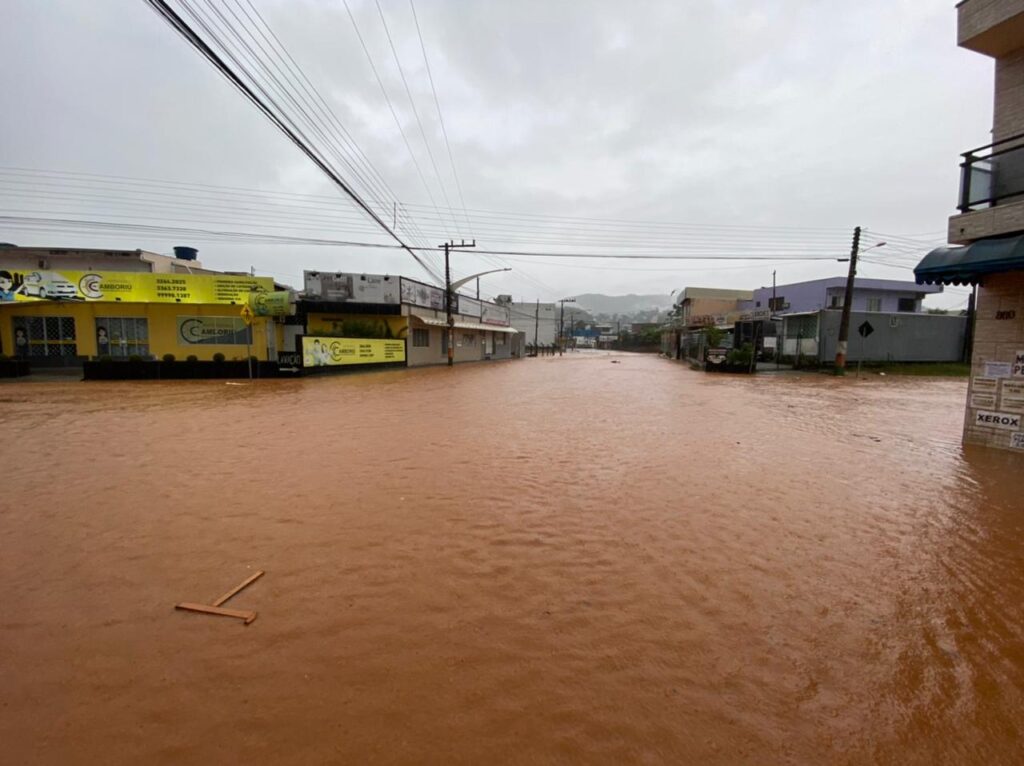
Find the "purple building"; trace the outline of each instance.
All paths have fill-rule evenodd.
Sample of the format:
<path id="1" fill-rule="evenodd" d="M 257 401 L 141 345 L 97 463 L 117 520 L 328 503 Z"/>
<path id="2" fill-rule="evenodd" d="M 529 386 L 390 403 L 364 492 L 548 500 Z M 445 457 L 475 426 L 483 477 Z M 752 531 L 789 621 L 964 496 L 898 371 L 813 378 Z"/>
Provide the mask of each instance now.
<path id="1" fill-rule="evenodd" d="M 773 290 L 772 286 L 755 289 L 753 297 L 750 301 L 741 301 L 738 308 L 756 318 L 766 318 L 773 314 L 812 312 L 824 309 L 842 309 L 847 277 L 828 278 L 775 286 L 774 291 L 776 298 L 772 302 Z M 852 310 L 858 312 L 917 313 L 922 311 L 922 301 L 927 294 L 942 293 L 942 285 L 919 285 L 914 282 L 880 279 L 855 278 Z"/>

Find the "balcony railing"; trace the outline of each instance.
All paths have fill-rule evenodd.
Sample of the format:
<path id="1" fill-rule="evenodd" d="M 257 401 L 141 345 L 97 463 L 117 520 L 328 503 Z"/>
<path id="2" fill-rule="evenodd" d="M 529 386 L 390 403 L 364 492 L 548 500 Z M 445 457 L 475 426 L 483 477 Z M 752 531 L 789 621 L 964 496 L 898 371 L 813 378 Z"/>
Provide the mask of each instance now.
<path id="1" fill-rule="evenodd" d="M 994 206 L 1007 199 L 1024 195 L 1024 134 L 1020 134 L 962 154 L 960 196 L 958 208 L 961 213 Z"/>

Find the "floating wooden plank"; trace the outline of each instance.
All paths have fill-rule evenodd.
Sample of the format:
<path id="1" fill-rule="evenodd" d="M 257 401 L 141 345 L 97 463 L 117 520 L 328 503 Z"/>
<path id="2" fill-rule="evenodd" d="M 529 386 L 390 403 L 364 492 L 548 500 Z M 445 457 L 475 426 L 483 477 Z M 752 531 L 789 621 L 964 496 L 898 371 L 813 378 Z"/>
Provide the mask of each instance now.
<path id="1" fill-rule="evenodd" d="M 243 582 L 213 602 L 213 606 L 219 607 L 231 598 L 265 574 L 261 569 L 252 575 Z"/>
<path id="2" fill-rule="evenodd" d="M 184 602 L 175 605 L 175 609 L 191 611 L 214 615 L 230 617 L 244 620 L 244 624 L 248 625 L 256 619 L 257 615 L 256 611 L 248 611 L 228 609 L 222 607 L 188 602 Z"/>

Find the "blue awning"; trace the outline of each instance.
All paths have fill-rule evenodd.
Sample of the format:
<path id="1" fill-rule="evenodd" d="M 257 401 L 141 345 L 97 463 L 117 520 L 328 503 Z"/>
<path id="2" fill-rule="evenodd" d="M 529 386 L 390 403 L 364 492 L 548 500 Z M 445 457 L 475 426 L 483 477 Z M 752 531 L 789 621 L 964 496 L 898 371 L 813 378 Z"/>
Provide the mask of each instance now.
<path id="1" fill-rule="evenodd" d="M 978 284 L 984 275 L 1007 271 L 1024 270 L 1024 234 L 1010 237 L 983 239 L 962 247 L 941 247 L 929 252 L 913 270 L 917 284 L 937 284 L 952 285 Z"/>

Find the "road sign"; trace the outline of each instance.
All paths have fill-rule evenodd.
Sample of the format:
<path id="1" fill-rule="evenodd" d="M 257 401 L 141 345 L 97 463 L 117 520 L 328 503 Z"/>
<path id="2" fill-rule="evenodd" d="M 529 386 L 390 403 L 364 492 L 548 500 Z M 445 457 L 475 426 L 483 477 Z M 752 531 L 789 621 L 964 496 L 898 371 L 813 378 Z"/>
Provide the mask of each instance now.
<path id="1" fill-rule="evenodd" d="M 252 310 L 247 304 L 243 304 L 240 314 L 246 325 L 251 325 L 254 315 Z"/>
<path id="2" fill-rule="evenodd" d="M 868 321 L 864 321 L 857 329 L 858 333 L 862 338 L 866 338 L 874 332 L 874 328 Z"/>

